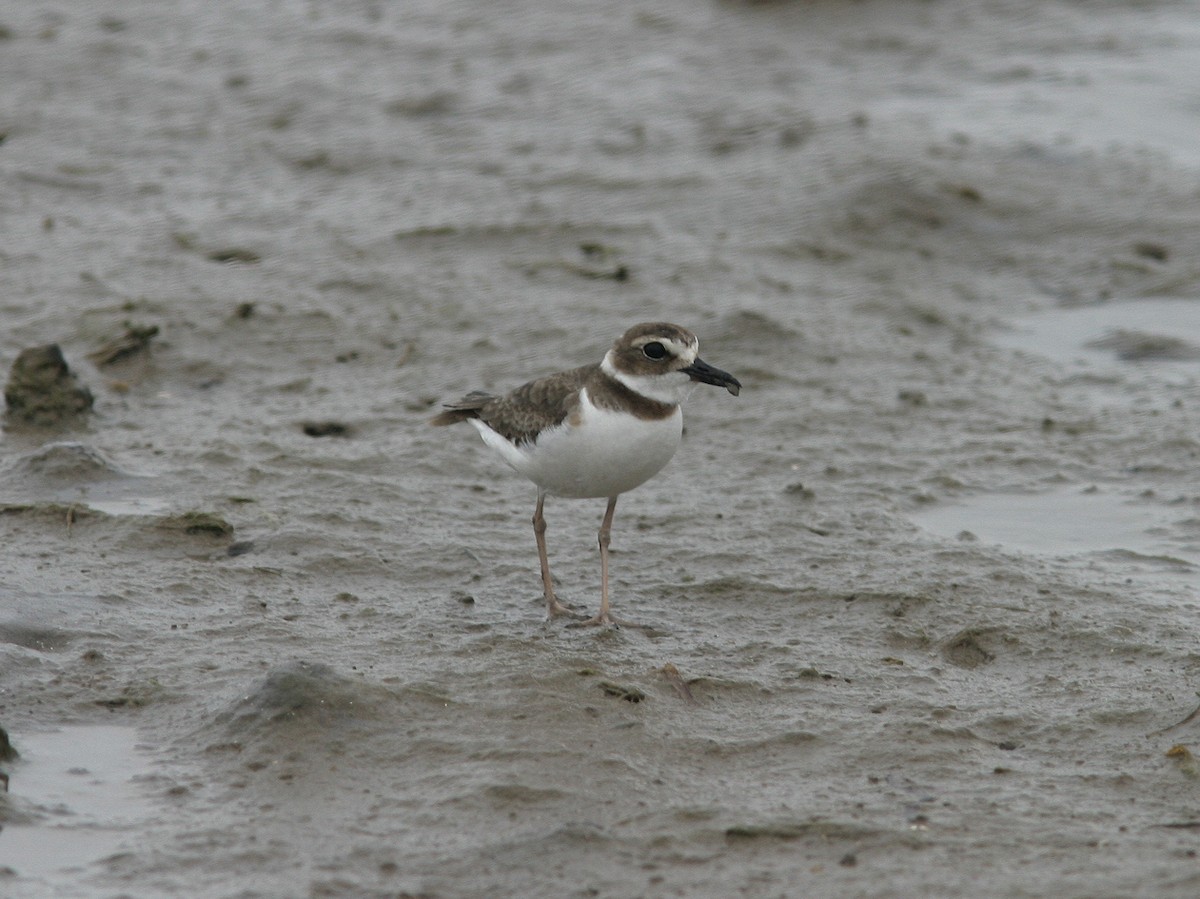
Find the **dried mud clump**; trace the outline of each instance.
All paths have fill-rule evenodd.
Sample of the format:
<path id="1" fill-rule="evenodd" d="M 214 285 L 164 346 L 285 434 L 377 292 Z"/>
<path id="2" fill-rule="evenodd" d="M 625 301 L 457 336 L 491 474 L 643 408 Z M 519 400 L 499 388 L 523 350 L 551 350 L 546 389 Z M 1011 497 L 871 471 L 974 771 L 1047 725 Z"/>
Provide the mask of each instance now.
<path id="1" fill-rule="evenodd" d="M 88 354 L 88 358 L 99 367 L 107 366 L 139 354 L 148 351 L 151 340 L 159 334 L 160 329 L 157 325 L 143 326 L 127 322 L 124 333 L 106 343 L 96 350 Z"/>
<path id="2" fill-rule="evenodd" d="M 12 367 L 4 395 L 6 404 L 5 420 L 8 425 L 16 424 L 43 427 L 59 427 L 73 425 L 92 410 L 93 396 L 86 386 L 80 385 L 68 366 L 58 344 L 44 346 L 27 348 L 19 354 Z"/>
<path id="3" fill-rule="evenodd" d="M 20 757 L 19 754 L 13 746 L 7 733 L 4 728 L 0 727 L 0 762 L 11 762 L 16 760 Z"/>

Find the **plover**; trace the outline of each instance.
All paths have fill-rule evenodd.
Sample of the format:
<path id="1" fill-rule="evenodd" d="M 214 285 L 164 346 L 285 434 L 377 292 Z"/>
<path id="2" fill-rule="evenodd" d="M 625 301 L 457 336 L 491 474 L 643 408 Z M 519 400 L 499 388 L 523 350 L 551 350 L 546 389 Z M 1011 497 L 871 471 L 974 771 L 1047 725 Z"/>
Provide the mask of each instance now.
<path id="1" fill-rule="evenodd" d="M 607 506 L 598 535 L 601 565 L 601 601 L 599 613 L 581 624 L 610 625 L 620 623 L 610 613 L 607 564 L 611 527 L 618 497 L 657 474 L 675 454 L 682 435 L 681 404 L 697 382 L 721 386 L 737 396 L 742 384 L 732 375 L 698 359 L 698 340 L 692 332 L 675 324 L 654 322 L 635 325 L 616 340 L 601 362 L 535 379 L 501 397 L 477 390 L 448 405 L 429 423 L 440 426 L 468 420 L 507 464 L 537 485 L 537 499 L 533 521 L 548 617 L 574 614 L 555 595 L 547 556 L 543 510 L 546 495 L 571 498 L 607 498 Z"/>

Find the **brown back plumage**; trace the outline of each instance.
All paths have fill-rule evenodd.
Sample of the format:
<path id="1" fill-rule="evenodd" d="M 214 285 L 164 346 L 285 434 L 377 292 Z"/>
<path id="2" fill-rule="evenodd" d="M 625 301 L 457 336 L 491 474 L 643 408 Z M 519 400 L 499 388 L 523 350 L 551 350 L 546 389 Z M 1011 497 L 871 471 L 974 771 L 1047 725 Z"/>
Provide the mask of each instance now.
<path id="1" fill-rule="evenodd" d="M 628 411 L 642 419 L 657 419 L 669 416 L 677 407 L 644 397 L 604 374 L 599 364 L 592 364 L 533 380 L 500 397 L 481 391 L 473 391 L 458 401 L 444 405 L 444 410 L 429 421 L 434 426 L 450 425 L 473 418 L 478 418 L 513 444 L 535 444 L 539 433 L 562 423 L 579 407 L 579 388 L 586 387 L 592 401 L 600 407 Z"/>
<path id="2" fill-rule="evenodd" d="M 457 402 L 445 404 L 443 411 L 430 420 L 430 425 L 441 426 L 453 424 L 476 417 L 514 444 L 534 443 L 539 432 L 562 423 L 570 414 L 578 403 L 578 391 L 600 367 L 593 364 L 562 372 L 526 383 L 503 397 L 499 397 L 480 391 L 473 391 Z"/>

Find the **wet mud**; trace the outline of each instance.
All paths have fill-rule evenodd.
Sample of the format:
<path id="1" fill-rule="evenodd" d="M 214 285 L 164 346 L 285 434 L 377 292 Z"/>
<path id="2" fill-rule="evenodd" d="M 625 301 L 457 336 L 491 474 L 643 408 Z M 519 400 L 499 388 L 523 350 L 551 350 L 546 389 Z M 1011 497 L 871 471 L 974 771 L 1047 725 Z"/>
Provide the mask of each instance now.
<path id="1" fill-rule="evenodd" d="M 1192 7 L 1174 1 L 999 3 L 869 0 L 857 3 L 467 4 L 0 4 L 1 371 L 30 347 L 57 346 L 93 402 L 66 433 L 6 418 L 0 442 L 0 722 L 20 756 L 0 761 L 0 893 L 16 897 L 126 895 L 267 896 L 1194 896 L 1200 890 L 1196 622 L 1200 576 L 1200 231 L 1197 111 L 1179 77 L 1200 48 Z M 440 402 L 598 360 L 617 334 L 640 320 L 678 321 L 744 386 L 738 399 L 699 392 L 687 402 L 682 448 L 664 472 L 622 499 L 611 534 L 613 604 L 641 628 L 580 629 L 546 621 L 530 519 L 535 493 L 469 432 L 427 426 Z M 558 592 L 574 606 L 597 604 L 599 502 L 549 499 L 545 511 Z"/>

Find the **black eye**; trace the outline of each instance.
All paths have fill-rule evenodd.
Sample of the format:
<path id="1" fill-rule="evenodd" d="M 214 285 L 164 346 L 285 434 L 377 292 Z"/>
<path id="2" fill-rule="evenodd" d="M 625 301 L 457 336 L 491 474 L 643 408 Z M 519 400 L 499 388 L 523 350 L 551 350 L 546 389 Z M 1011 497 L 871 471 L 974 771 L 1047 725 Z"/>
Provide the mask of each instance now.
<path id="1" fill-rule="evenodd" d="M 642 350 L 645 356 L 653 360 L 660 360 L 666 357 L 667 353 L 663 343 L 657 342 L 651 342 L 645 345 Z"/>

